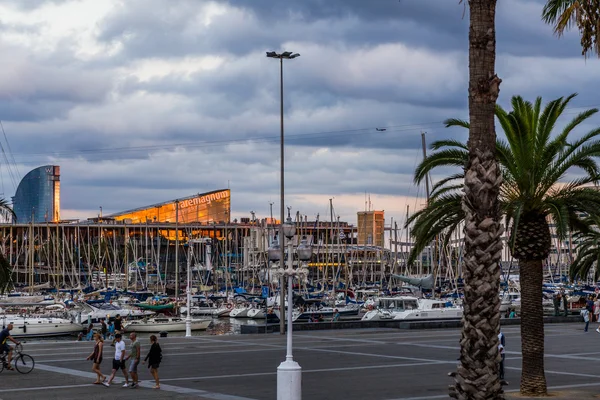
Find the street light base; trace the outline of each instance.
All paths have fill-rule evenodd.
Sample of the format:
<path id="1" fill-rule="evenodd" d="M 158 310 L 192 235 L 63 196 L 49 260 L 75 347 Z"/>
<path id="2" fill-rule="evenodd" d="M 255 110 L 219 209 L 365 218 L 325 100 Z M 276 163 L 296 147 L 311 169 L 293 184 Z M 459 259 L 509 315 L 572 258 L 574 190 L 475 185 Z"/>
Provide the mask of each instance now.
<path id="1" fill-rule="evenodd" d="M 188 318 L 186 318 L 186 332 L 185 337 L 190 337 L 192 336 L 191 331 L 191 320 L 188 316 Z"/>
<path id="2" fill-rule="evenodd" d="M 277 400 L 301 400 L 302 396 L 301 383 L 301 368 L 299 364 L 292 360 L 286 360 L 280 364 L 277 370 Z"/>

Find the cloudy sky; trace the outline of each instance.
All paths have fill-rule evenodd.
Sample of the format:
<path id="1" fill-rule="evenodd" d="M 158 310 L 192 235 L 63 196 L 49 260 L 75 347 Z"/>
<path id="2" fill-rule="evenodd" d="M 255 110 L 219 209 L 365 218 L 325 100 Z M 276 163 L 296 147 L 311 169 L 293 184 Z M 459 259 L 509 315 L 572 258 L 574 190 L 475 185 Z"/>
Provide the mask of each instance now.
<path id="1" fill-rule="evenodd" d="M 267 217 L 271 201 L 279 209 L 279 62 L 264 57 L 267 50 L 300 52 L 301 57 L 284 64 L 286 144 L 286 204 L 313 219 L 317 213 L 326 218 L 330 197 L 341 220 L 356 221 L 356 211 L 365 209 L 365 192 L 370 196 L 371 208 L 386 210 L 386 220 L 402 221 L 408 205 L 412 211 L 424 203 L 424 189 L 412 185 L 412 171 L 421 158 L 421 132 L 426 132 L 427 141 L 450 137 L 466 138 L 466 132 L 445 129 L 440 122 L 449 117 L 467 118 L 468 17 L 457 0 L 221 0 L 1 0 L 0 5 L 0 116 L 9 145 L 2 137 L 5 156 L 0 156 L 1 193 L 5 197 L 13 196 L 19 178 L 34 167 L 47 164 L 61 165 L 63 218 L 89 218 L 98 214 L 100 205 L 109 213 L 230 186 L 233 217 L 249 216 L 250 210 Z M 579 92 L 570 111 L 573 115 L 584 107 L 600 106 L 597 96 L 600 71 L 597 59 L 582 59 L 577 32 L 558 39 L 540 19 L 543 0 L 499 0 L 497 16 L 497 72 L 503 80 L 499 102 L 505 105 L 514 93 L 532 99 L 539 94 L 548 99 Z M 600 125 L 600 118 L 590 121 Z"/>

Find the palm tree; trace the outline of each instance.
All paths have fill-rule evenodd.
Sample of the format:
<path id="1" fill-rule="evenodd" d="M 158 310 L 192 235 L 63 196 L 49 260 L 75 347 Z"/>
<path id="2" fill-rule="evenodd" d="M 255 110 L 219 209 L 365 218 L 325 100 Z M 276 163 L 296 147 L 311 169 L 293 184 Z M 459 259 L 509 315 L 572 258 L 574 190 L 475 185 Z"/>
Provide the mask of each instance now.
<path id="1" fill-rule="evenodd" d="M 598 41 L 598 35 L 600 31 L 600 1 L 596 0 L 548 0 L 542 12 L 542 19 L 547 23 L 553 25 L 555 34 L 560 37 L 568 30 L 575 26 L 579 29 L 581 39 L 582 55 L 586 56 L 590 53 L 595 53 L 600 57 L 600 44 Z"/>
<path id="2" fill-rule="evenodd" d="M 512 254 L 519 262 L 522 304 L 521 334 L 523 359 L 522 364 L 521 393 L 525 395 L 543 395 L 547 393 L 544 369 L 544 334 L 542 300 L 543 260 L 549 255 L 551 244 L 549 221 L 555 223 L 557 236 L 562 239 L 571 231 L 581 230 L 585 226 L 579 215 L 585 214 L 592 215 L 600 208 L 600 191 L 588 185 L 599 181 L 599 170 L 594 157 L 600 156 L 600 128 L 591 131 L 579 138 L 571 138 L 574 129 L 599 110 L 591 109 L 577 115 L 553 138 L 552 131 L 570 101 L 575 95 L 551 101 L 542 108 L 542 99 L 538 97 L 534 104 L 516 96 L 511 99 L 513 111 L 507 112 L 499 106 L 496 107 L 496 116 L 506 136 L 506 140 L 496 140 L 496 151 L 503 179 L 499 198 L 501 211 L 510 230 L 509 248 Z M 466 195 L 459 191 L 461 187 L 457 182 L 464 174 L 464 170 L 445 179 L 434 186 L 430 202 L 426 208 L 413 215 L 406 224 L 414 223 L 415 246 L 411 254 L 411 261 L 438 235 L 446 242 L 459 226 L 472 224 L 460 204 Z M 467 145 L 456 141 L 447 140 L 431 144 L 434 152 L 419 165 L 415 173 L 415 182 L 419 183 L 436 167 L 465 166 L 469 158 Z M 452 118 L 445 125 L 470 128 L 470 123 Z M 582 175 L 564 184 L 559 183 L 576 168 Z M 496 286 L 484 283 L 481 291 L 494 291 L 493 296 L 499 298 Z M 496 247 L 485 251 L 482 257 L 495 257 L 500 250 Z M 494 318 L 499 318 L 497 302 L 486 305 L 494 314 Z M 465 290 L 465 312 L 471 306 Z M 466 234 L 465 244 L 474 239 Z M 461 350 L 461 358 L 471 353 Z M 486 357 L 479 354 L 481 361 Z"/>
<path id="3" fill-rule="evenodd" d="M 571 279 L 582 278 L 588 277 L 591 270 L 594 269 L 594 278 L 596 282 L 600 277 L 600 215 L 590 215 L 584 220 L 590 228 L 578 233 L 573 238 L 576 243 L 576 257 L 571 264 L 570 269 L 570 275 Z"/>
<path id="4" fill-rule="evenodd" d="M 11 288 L 12 284 L 12 269 L 9 262 L 0 251 L 0 294 L 3 294 L 7 290 Z M 6 200 L 0 198 L 0 217 L 1 217 L 7 220 L 11 220 L 16 221 L 16 216 Z"/>
<path id="5" fill-rule="evenodd" d="M 450 396 L 459 399 L 474 399 L 485 393 L 487 398 L 502 398 L 502 389 L 499 380 L 496 360 L 499 326 L 499 318 L 496 311 L 499 307 L 499 297 L 494 295 L 499 287 L 499 263 L 502 245 L 501 241 L 502 227 L 499 214 L 498 199 L 501 177 L 496 161 L 494 111 L 501 81 L 495 73 L 496 44 L 495 27 L 496 0 L 469 0 L 470 29 L 469 34 L 469 86 L 468 90 L 470 129 L 464 185 L 465 195 L 462 200 L 467 222 L 465 254 L 465 302 L 461 340 L 460 364 L 454 376 L 456 382 L 450 389 Z"/>

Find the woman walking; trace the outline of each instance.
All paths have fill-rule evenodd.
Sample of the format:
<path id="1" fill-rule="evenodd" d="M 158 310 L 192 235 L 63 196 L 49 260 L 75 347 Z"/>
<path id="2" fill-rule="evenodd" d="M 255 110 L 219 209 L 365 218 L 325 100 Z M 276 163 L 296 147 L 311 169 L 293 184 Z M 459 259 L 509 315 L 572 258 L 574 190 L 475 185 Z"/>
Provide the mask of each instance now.
<path id="1" fill-rule="evenodd" d="M 94 336 L 95 342 L 94 351 L 88 356 L 86 360 L 93 360 L 93 366 L 92 371 L 97 374 L 97 380 L 93 384 L 101 384 L 106 380 L 106 376 L 103 375 L 100 370 L 100 365 L 102 362 L 103 356 L 102 358 L 103 352 L 103 339 L 101 333 L 96 333 Z"/>
<path id="2" fill-rule="evenodd" d="M 162 359 L 162 351 L 157 339 L 156 335 L 151 335 L 150 340 L 151 346 L 149 352 L 145 358 L 144 363 L 148 362 L 148 367 L 152 376 L 153 376 L 155 380 L 155 384 L 154 389 L 160 389 L 160 384 L 159 380 L 158 371 L 159 366 Z"/>

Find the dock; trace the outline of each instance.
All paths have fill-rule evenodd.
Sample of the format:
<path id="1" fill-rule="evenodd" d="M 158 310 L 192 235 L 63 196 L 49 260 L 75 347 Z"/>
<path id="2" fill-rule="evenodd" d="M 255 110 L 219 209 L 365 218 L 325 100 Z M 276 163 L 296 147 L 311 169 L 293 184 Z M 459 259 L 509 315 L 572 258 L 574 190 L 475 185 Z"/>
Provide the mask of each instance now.
<path id="1" fill-rule="evenodd" d="M 141 387 L 137 389 L 122 388 L 122 374 L 110 388 L 91 384 L 95 377 L 91 370 L 91 362 L 85 360 L 94 346 L 91 342 L 49 341 L 24 343 L 24 351 L 36 359 L 36 368 L 30 375 L 21 375 L 10 370 L 0 373 L 0 400 L 45 399 L 129 399 L 133 398 L 164 399 L 271 400 L 276 398 L 276 368 L 285 357 L 286 337 L 276 333 L 241 335 L 174 337 L 160 338 L 164 358 L 160 368 L 161 390 L 153 390 L 151 376 L 143 364 L 139 368 Z M 303 398 L 313 400 L 345 399 L 352 400 L 429 400 L 447 398 L 447 386 L 453 382 L 446 374 L 455 370 L 459 351 L 460 330 L 456 328 L 417 330 L 385 328 L 339 330 L 299 331 L 294 333 L 294 357 L 303 369 L 302 380 Z M 592 325 L 590 332 L 583 333 L 583 323 L 546 324 L 546 374 L 549 390 L 561 394 L 555 398 L 593 399 L 600 388 L 600 375 L 597 371 L 597 351 L 600 335 L 594 331 L 596 325 Z M 502 330 L 506 336 L 506 379 L 510 383 L 505 388 L 510 399 L 519 387 L 521 360 L 519 326 L 504 326 Z M 107 345 L 104 350 L 103 373 L 109 374 L 114 348 Z M 148 351 L 147 339 L 142 339 L 142 355 Z"/>

